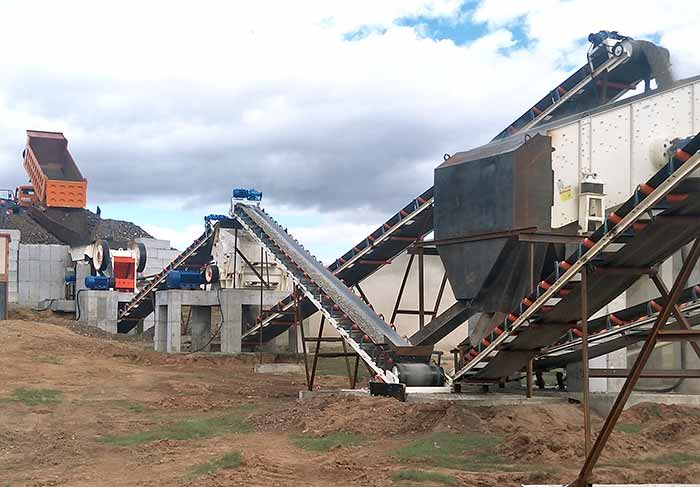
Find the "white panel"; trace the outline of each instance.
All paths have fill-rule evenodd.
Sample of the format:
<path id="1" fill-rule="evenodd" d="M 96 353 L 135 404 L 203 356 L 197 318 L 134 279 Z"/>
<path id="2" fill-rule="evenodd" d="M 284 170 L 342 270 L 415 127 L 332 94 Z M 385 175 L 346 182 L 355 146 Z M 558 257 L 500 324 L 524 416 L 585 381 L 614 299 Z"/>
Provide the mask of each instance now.
<path id="1" fill-rule="evenodd" d="M 591 165 L 588 170 L 597 174 L 599 179 L 605 183 L 606 203 L 607 208 L 623 203 L 629 197 L 630 193 L 631 156 L 630 151 L 630 107 L 622 107 L 596 115 L 591 120 L 590 148 L 591 154 Z"/>
<path id="2" fill-rule="evenodd" d="M 693 93 L 693 85 L 689 84 L 670 91 L 639 100 L 583 118 L 574 123 L 549 130 L 547 134 L 551 137 L 554 150 L 552 157 L 552 166 L 554 173 L 554 189 L 552 215 L 552 228 L 559 228 L 578 220 L 578 190 L 582 170 L 595 172 L 605 184 L 607 209 L 619 205 L 631 195 L 637 185 L 646 181 L 657 171 L 651 160 L 650 147 L 657 139 L 685 137 L 693 134 L 694 117 L 700 117 L 700 82 L 697 93 Z M 700 131 L 700 118 L 694 122 Z M 562 188 L 571 188 L 570 192 L 562 192 Z"/>
<path id="3" fill-rule="evenodd" d="M 666 138 L 684 137 L 692 134 L 692 86 L 685 86 L 634 103 L 632 107 L 633 119 L 632 155 L 634 162 L 632 177 L 635 185 L 644 182 L 656 172 L 650 160 L 650 145 L 659 138 Z"/>
<path id="4" fill-rule="evenodd" d="M 575 122 L 549 133 L 552 138 L 552 146 L 556 149 L 552 154 L 552 166 L 554 173 L 554 179 L 552 217 L 552 226 L 555 228 L 563 226 L 578 218 L 578 191 L 577 184 L 571 183 L 578 181 L 579 167 L 579 123 Z"/>

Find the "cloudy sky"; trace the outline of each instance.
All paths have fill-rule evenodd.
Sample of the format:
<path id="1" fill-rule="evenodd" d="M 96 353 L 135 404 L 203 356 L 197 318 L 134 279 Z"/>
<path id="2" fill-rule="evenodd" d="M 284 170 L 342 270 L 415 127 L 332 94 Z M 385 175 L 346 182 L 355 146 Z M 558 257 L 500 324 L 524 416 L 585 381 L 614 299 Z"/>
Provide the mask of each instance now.
<path id="1" fill-rule="evenodd" d="M 0 1 L 0 187 L 13 187 L 26 181 L 20 157 L 27 128 L 65 132 L 75 159 L 89 182 L 89 207 L 101 206 L 104 217 L 127 219 L 182 248 L 201 232 L 203 215 L 227 212 L 231 187 L 254 187 L 264 192 L 264 206 L 320 257 L 329 262 L 366 235 L 403 204 L 432 185 L 432 171 L 444 155 L 484 143 L 585 61 L 587 33 L 605 29 L 659 42 L 671 50 L 677 76 L 700 74 L 700 50 L 694 48 L 700 5 L 698 1 L 496 0 L 389 0 L 212 2 L 147 1 Z"/>

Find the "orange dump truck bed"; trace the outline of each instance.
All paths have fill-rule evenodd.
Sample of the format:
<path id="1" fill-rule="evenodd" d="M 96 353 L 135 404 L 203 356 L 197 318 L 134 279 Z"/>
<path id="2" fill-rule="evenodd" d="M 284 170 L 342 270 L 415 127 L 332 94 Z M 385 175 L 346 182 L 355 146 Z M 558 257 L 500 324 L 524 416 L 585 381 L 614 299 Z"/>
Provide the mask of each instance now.
<path id="1" fill-rule="evenodd" d="M 27 144 L 24 154 L 24 167 L 31 180 L 39 200 L 48 207 L 84 208 L 86 204 L 87 180 L 83 177 L 68 150 L 67 146 L 68 142 L 62 133 L 27 130 Z"/>

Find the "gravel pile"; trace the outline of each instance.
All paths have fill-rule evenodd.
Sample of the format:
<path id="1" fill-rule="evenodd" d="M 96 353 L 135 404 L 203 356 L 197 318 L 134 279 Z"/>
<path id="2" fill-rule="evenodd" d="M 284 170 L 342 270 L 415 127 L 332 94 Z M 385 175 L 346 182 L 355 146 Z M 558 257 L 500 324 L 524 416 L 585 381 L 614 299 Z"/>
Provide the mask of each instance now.
<path id="1" fill-rule="evenodd" d="M 49 208 L 41 213 L 53 221 L 84 237 L 85 244 L 96 239 L 114 241 L 126 241 L 136 238 L 151 238 L 150 234 L 134 223 L 118 220 L 98 218 L 96 214 L 87 209 Z M 29 215 L 24 209 L 20 214 L 9 215 L 7 228 L 19 230 L 21 234 L 21 243 L 30 244 L 71 244 L 62 240 Z"/>

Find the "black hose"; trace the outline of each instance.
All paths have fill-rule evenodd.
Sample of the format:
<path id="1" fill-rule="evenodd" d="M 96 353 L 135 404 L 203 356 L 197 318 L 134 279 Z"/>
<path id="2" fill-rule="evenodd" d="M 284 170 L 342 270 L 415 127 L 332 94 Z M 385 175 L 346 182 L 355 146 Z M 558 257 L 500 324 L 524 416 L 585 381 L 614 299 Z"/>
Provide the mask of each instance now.
<path id="1" fill-rule="evenodd" d="M 75 321 L 78 321 L 80 318 L 80 314 L 81 314 L 79 298 L 81 292 L 85 290 L 86 289 L 81 289 L 77 291 L 75 300 L 76 302 L 76 316 Z"/>

